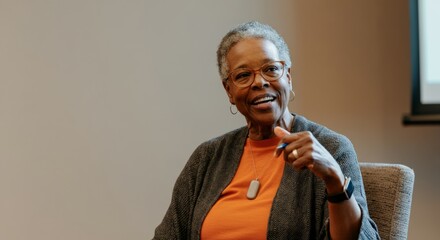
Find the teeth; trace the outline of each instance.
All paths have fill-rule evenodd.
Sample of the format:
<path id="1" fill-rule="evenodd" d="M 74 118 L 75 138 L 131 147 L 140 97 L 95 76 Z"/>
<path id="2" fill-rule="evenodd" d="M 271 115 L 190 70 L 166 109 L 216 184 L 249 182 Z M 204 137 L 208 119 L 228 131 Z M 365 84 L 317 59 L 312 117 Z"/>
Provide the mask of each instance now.
<path id="1" fill-rule="evenodd" d="M 254 102 L 256 104 L 258 104 L 262 102 L 271 101 L 273 100 L 273 97 L 265 97 L 260 99 L 259 99 Z"/>

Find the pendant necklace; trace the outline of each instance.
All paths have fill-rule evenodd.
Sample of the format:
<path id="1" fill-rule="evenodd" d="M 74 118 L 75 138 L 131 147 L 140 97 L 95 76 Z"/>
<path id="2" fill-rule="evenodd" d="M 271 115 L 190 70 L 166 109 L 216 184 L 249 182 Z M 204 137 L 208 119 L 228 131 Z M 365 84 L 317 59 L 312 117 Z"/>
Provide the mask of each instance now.
<path id="1" fill-rule="evenodd" d="M 249 200 L 252 200 L 256 198 L 258 194 L 260 187 L 259 175 L 258 175 L 257 171 L 251 142 L 249 140 L 249 144 L 251 152 L 253 167 L 254 171 L 255 179 L 251 181 L 248 188 L 247 195 L 246 195 Z M 290 124 L 287 127 L 287 129 L 291 129 L 293 127 L 295 120 L 295 116 L 292 116 L 294 117 L 290 120 Z M 274 155 L 269 162 L 269 165 L 275 157 Z M 267 167 L 266 166 L 263 173 L 267 170 Z"/>
<path id="2" fill-rule="evenodd" d="M 256 178 L 252 180 L 249 185 L 246 197 L 250 200 L 252 200 L 256 198 L 258 194 L 260 187 L 259 175 L 258 175 L 256 167 L 255 160 L 253 155 L 253 151 L 251 142 L 249 140 L 249 144 L 251 152 L 253 167 L 255 177 Z M 269 164 L 271 163 L 275 156 L 273 156 L 269 162 Z M 266 170 L 267 168 L 263 169 Z M 264 170 L 263 174 L 265 172 Z"/>

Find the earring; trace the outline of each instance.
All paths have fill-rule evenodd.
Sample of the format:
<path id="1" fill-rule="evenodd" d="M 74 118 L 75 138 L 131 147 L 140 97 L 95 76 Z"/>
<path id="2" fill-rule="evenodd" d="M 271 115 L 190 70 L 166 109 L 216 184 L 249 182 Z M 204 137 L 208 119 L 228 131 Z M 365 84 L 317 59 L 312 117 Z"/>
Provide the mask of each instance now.
<path id="1" fill-rule="evenodd" d="M 236 105 L 231 104 L 230 107 L 230 112 L 232 115 L 236 115 L 238 113 L 238 109 L 235 107 L 235 111 L 233 111 L 233 106 L 234 106 Z"/>
<path id="2" fill-rule="evenodd" d="M 295 94 L 293 90 L 290 90 L 290 97 L 289 101 L 292 102 L 295 98 L 296 95 Z"/>

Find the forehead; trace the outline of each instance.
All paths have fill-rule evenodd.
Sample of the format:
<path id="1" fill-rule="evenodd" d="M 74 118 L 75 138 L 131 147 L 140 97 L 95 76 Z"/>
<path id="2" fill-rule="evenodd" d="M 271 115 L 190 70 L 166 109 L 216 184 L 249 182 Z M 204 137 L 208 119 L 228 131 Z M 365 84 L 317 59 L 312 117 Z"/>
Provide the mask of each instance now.
<path id="1" fill-rule="evenodd" d="M 258 67 L 262 64 L 269 61 L 280 60 L 278 50 L 274 44 L 270 41 L 265 39 L 259 38 L 248 38 L 240 41 L 233 46 L 229 51 L 226 57 L 227 62 L 230 69 L 235 69 L 241 67 Z"/>

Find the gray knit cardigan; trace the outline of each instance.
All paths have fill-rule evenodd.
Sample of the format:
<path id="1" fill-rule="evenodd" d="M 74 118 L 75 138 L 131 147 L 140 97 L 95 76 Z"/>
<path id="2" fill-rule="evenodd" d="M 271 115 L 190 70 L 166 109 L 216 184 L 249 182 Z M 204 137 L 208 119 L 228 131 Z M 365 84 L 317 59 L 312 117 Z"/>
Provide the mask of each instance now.
<path id="1" fill-rule="evenodd" d="M 200 239 L 201 227 L 207 214 L 234 176 L 239 164 L 243 151 L 248 132 L 246 126 L 200 144 L 193 153 L 178 178 L 175 184 L 170 205 L 162 221 L 155 231 L 154 239 Z M 329 239 L 328 210 L 324 182 L 307 170 L 297 171 L 286 164 L 279 188 L 274 198 L 268 223 L 267 239 L 305 239 Z M 336 133 L 323 126 L 310 121 L 304 117 L 296 115 L 292 132 L 310 131 L 315 137 L 332 155 L 340 165 L 343 173 L 351 178 L 355 188 L 353 195 L 356 199 L 362 211 L 362 221 L 359 239 L 379 239 L 377 227 L 369 216 L 367 206 L 365 193 L 356 154 L 350 141 L 344 136 Z"/>

